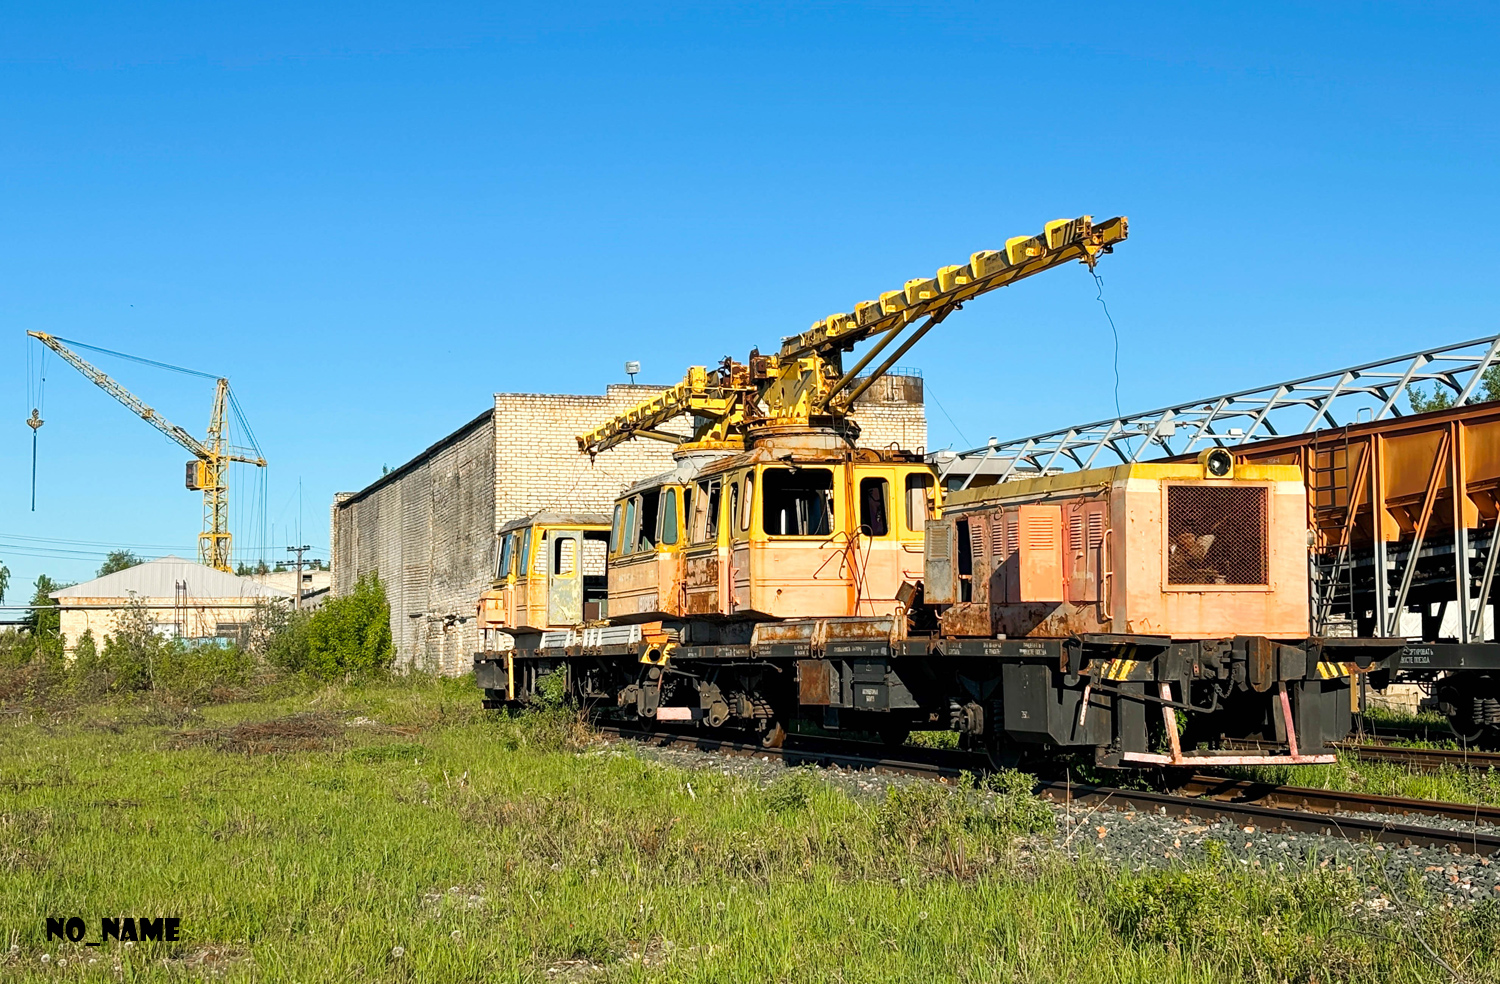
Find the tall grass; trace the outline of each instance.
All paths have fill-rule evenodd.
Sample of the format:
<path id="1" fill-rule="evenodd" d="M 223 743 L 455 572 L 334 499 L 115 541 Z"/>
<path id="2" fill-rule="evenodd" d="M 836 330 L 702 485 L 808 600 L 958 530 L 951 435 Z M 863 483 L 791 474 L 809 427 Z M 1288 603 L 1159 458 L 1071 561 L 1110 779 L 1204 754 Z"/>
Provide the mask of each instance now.
<path id="1" fill-rule="evenodd" d="M 0 973 L 19 980 L 162 980 L 212 974 L 217 980 L 502 981 L 1432 981 L 1438 971 L 1414 933 L 1474 980 L 1500 971 L 1500 916 L 1493 905 L 1460 912 L 1437 908 L 1405 924 L 1365 922 L 1354 877 L 1315 870 L 1291 877 L 1244 873 L 1225 862 L 1142 877 L 1065 859 L 1048 848 L 1046 811 L 1002 777 L 991 790 L 910 783 L 882 797 L 855 798 L 800 770 L 763 787 L 738 776 L 668 767 L 597 741 L 566 707 L 498 717 L 479 712 L 472 682 L 414 679 L 329 685 L 282 698 L 166 714 L 148 704 L 121 702 L 59 714 L 19 711 L 0 728 L 0 924 L 13 933 L 14 953 L 0 940 Z M 183 941 L 93 948 L 45 941 L 45 916 L 178 915 Z"/>

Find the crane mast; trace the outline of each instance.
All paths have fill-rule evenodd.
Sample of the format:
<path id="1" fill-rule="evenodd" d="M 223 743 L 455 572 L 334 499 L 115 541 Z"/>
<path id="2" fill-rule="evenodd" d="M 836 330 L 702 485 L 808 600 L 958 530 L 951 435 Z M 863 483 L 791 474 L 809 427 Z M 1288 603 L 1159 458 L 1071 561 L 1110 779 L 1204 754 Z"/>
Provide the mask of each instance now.
<path id="1" fill-rule="evenodd" d="M 142 419 L 195 456 L 187 465 L 186 488 L 203 493 L 203 527 L 199 537 L 199 562 L 225 572 L 231 572 L 232 537 L 228 527 L 227 474 L 229 463 L 236 462 L 266 467 L 264 457 L 239 454 L 228 446 L 225 425 L 230 383 L 223 377 L 216 378 L 216 391 L 205 441 L 200 441 L 183 428 L 171 422 L 108 375 L 81 357 L 55 336 L 44 332 L 28 331 L 29 335 L 55 352 L 88 379 Z"/>
<path id="2" fill-rule="evenodd" d="M 1076 260 L 1090 266 L 1128 236 L 1128 220 L 1122 216 L 1097 222 L 1088 215 L 1048 222 L 1040 235 L 1012 237 L 1002 250 L 974 252 L 966 265 L 944 266 L 933 277 L 908 280 L 902 289 L 883 293 L 878 300 L 859 302 L 852 313 L 837 313 L 814 323 L 808 331 L 784 339 L 777 354 L 765 355 L 753 350 L 746 364 L 726 358 L 716 369 L 692 366 L 683 381 L 576 439 L 581 451 L 594 455 L 638 436 L 678 444 L 681 450 L 743 450 L 749 428 L 770 424 L 838 425 L 845 422 L 857 399 L 931 329 L 972 298 Z M 687 414 L 698 420 L 690 439 L 661 429 L 662 425 Z M 874 342 L 854 366 L 844 370 L 841 356 L 868 339 Z M 892 344 L 894 348 L 876 368 L 861 376 Z"/>

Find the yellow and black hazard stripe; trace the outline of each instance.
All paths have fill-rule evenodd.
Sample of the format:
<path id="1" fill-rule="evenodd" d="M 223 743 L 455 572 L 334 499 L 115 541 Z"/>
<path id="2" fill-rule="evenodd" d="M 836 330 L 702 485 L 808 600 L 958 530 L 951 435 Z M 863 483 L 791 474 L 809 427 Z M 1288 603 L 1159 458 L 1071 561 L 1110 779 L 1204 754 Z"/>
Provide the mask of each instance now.
<path id="1" fill-rule="evenodd" d="M 1106 680 L 1121 682 L 1131 680 L 1138 666 L 1145 662 L 1134 658 L 1138 647 L 1132 645 L 1127 647 L 1123 656 L 1105 661 L 1101 677 Z"/>
<path id="2" fill-rule="evenodd" d="M 1318 676 L 1325 680 L 1338 679 L 1352 675 L 1353 667 L 1349 663 L 1326 661 L 1320 661 L 1317 665 Z"/>
<path id="3" fill-rule="evenodd" d="M 639 661 L 643 664 L 661 666 L 665 665 L 670 658 L 671 652 L 675 647 L 671 642 L 656 644 L 649 644 L 643 650 Z"/>

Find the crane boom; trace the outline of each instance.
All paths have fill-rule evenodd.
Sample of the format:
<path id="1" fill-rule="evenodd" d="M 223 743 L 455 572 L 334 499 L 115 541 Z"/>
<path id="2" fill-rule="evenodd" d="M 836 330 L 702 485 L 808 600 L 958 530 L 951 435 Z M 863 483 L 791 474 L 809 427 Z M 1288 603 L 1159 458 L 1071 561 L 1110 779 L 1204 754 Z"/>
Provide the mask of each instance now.
<path id="1" fill-rule="evenodd" d="M 199 538 L 199 558 L 201 563 L 229 573 L 232 538 L 228 529 L 227 486 L 227 467 L 232 461 L 266 467 L 264 457 L 240 455 L 227 449 L 224 432 L 225 415 L 229 386 L 228 380 L 221 377 L 216 380 L 216 392 L 206 443 L 198 440 L 183 428 L 171 422 L 108 375 L 81 357 L 55 336 L 44 332 L 28 331 L 29 335 L 55 352 L 83 375 L 134 413 L 194 455 L 195 461 L 189 463 L 187 486 L 190 490 L 202 491 L 204 499 L 204 523 Z"/>
<path id="2" fill-rule="evenodd" d="M 206 458 L 211 454 L 206 447 L 183 428 L 172 423 L 105 373 L 85 360 L 54 336 L 44 332 L 28 331 L 28 335 L 50 348 L 92 382 L 137 415 L 200 459 Z"/>
<path id="3" fill-rule="evenodd" d="M 747 365 L 726 358 L 715 372 L 701 366 L 691 367 L 682 382 L 618 415 L 594 430 L 576 437 L 580 450 L 593 455 L 638 436 L 664 440 L 696 449 L 734 450 L 743 449 L 746 429 L 756 424 L 833 422 L 852 413 L 855 401 L 925 334 L 969 300 L 1065 263 L 1080 261 L 1090 266 L 1128 236 L 1128 219 L 1118 216 L 1095 224 L 1088 215 L 1046 223 L 1041 235 L 1012 237 L 1002 250 L 973 253 L 967 265 L 942 267 L 933 277 L 908 280 L 903 288 L 857 304 L 853 313 L 834 314 L 815 323 L 807 332 L 785 338 L 776 356 L 752 352 Z M 668 422 L 691 413 L 698 421 L 691 439 L 660 430 Z M 876 341 L 854 366 L 844 372 L 841 354 L 872 338 Z M 871 362 L 902 335 L 906 337 L 879 366 L 860 377 Z"/>

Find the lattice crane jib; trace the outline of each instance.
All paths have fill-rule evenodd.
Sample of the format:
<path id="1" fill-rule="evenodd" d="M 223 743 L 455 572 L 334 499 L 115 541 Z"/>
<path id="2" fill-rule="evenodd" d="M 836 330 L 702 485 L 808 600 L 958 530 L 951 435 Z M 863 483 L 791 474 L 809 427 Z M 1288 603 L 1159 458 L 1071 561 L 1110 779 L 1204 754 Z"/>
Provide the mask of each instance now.
<path id="1" fill-rule="evenodd" d="M 745 364 L 727 358 L 715 369 L 691 367 L 682 382 L 620 414 L 598 428 L 577 438 L 580 449 L 593 455 L 635 437 L 665 440 L 687 449 L 743 450 L 747 429 L 760 424 L 829 424 L 852 413 L 856 400 L 930 330 L 971 299 L 1068 262 L 1093 263 L 1129 235 L 1126 217 L 1116 217 L 1095 223 L 1090 216 L 1048 222 L 1039 235 L 1012 237 L 1001 250 L 973 253 L 967 264 L 942 267 L 933 277 L 912 279 L 901 288 L 856 305 L 852 313 L 839 313 L 815 322 L 808 331 L 784 339 L 775 355 L 753 351 Z M 693 435 L 687 438 L 661 430 L 662 426 L 686 414 L 697 418 Z M 853 367 L 844 370 L 841 356 L 866 340 L 873 343 Z M 870 365 L 889 350 L 889 354 L 872 370 Z"/>
<path id="2" fill-rule="evenodd" d="M 28 331 L 29 335 L 55 352 L 87 378 L 138 416 L 194 455 L 194 460 L 187 463 L 186 488 L 203 493 L 203 526 L 199 538 L 199 562 L 222 571 L 231 572 L 232 537 L 228 527 L 228 465 L 236 462 L 265 467 L 266 461 L 258 455 L 253 457 L 235 452 L 228 443 L 226 423 L 229 400 L 229 381 L 221 377 L 216 379 L 216 387 L 206 440 L 200 441 L 183 428 L 171 422 L 108 375 L 81 357 L 55 336 L 44 332 Z"/>

